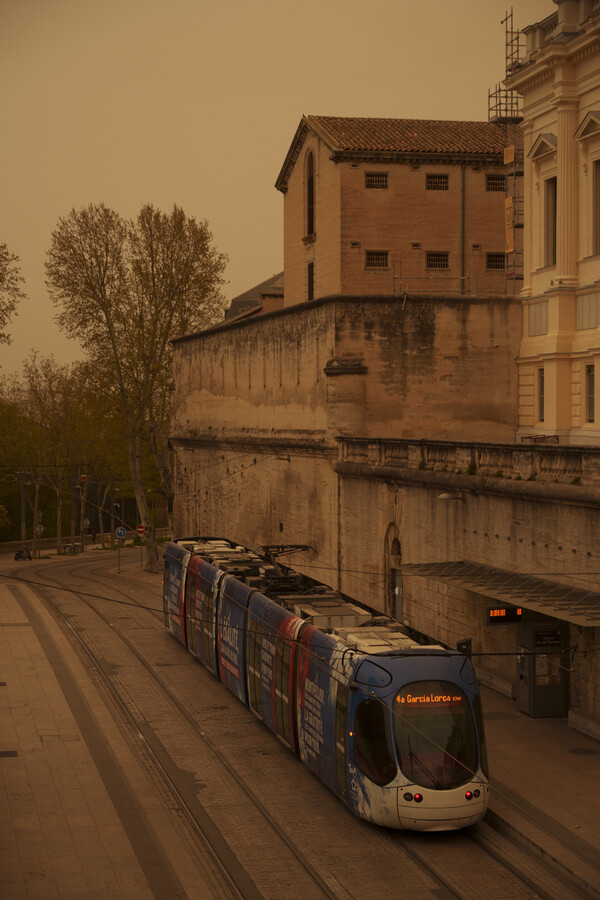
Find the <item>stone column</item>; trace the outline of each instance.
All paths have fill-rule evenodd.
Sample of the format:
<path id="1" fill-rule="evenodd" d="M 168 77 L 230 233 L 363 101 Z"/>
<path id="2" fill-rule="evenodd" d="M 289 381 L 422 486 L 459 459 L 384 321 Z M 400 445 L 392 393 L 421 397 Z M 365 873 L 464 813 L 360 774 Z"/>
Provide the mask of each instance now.
<path id="1" fill-rule="evenodd" d="M 578 150 L 574 136 L 577 126 L 577 98 L 572 80 L 566 78 L 565 67 L 560 67 L 561 74 L 557 78 L 555 89 L 557 101 L 557 240 L 556 281 L 562 282 L 562 287 L 577 286 L 578 226 L 577 204 L 578 176 Z"/>
<path id="2" fill-rule="evenodd" d="M 530 297 L 532 293 L 532 272 L 538 265 L 533 256 L 533 243 L 534 235 L 533 230 L 535 213 L 534 212 L 534 182 L 535 176 L 534 165 L 527 155 L 531 148 L 533 141 L 532 135 L 533 127 L 532 120 L 526 118 L 523 124 L 524 152 L 523 206 L 524 219 L 523 240 L 523 283 L 521 294 L 523 298 Z M 538 222 L 537 229 L 537 234 L 543 233 Z"/>

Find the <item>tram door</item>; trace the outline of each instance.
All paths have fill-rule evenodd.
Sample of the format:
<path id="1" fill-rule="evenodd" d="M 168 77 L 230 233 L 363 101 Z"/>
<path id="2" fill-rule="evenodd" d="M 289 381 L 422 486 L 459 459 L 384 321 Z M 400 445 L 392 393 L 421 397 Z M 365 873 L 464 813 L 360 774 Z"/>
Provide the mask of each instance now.
<path id="1" fill-rule="evenodd" d="M 569 636 L 568 624 L 558 621 L 539 623 L 519 623 L 517 630 L 517 647 L 525 652 L 517 657 L 517 709 L 532 717 L 556 717 L 567 716 L 569 705 L 569 656 L 568 652 Z"/>

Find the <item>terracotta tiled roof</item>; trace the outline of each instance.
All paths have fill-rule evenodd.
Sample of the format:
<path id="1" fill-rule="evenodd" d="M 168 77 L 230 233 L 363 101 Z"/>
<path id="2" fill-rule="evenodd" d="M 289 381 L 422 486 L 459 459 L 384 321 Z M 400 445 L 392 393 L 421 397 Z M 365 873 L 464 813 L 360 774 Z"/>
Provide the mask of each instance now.
<path id="1" fill-rule="evenodd" d="M 321 116 L 306 116 L 304 121 L 322 137 L 334 150 L 350 152 L 397 152 L 471 154 L 502 153 L 506 142 L 505 130 L 501 124 L 473 121 L 459 121 L 333 117 Z"/>

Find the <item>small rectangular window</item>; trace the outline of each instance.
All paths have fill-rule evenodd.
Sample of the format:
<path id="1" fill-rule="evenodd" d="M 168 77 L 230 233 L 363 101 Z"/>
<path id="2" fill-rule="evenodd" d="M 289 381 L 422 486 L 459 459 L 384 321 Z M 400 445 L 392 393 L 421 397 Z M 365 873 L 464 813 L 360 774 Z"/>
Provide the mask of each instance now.
<path id="1" fill-rule="evenodd" d="M 539 422 L 544 422 L 544 412 L 545 414 L 544 405 L 544 368 L 538 368 L 538 418 Z"/>
<path id="2" fill-rule="evenodd" d="M 365 268 L 388 268 L 388 251 L 366 251 L 365 258 Z"/>
<path id="3" fill-rule="evenodd" d="M 585 382 L 586 404 L 586 421 L 590 423 L 595 421 L 595 365 L 585 365 Z"/>
<path id="4" fill-rule="evenodd" d="M 506 182 L 505 174 L 486 174 L 486 191 L 493 192 L 505 192 Z"/>
<path id="5" fill-rule="evenodd" d="M 449 178 L 448 174 L 438 174 L 426 173 L 426 190 L 437 191 L 447 191 L 449 187 Z"/>
<path id="6" fill-rule="evenodd" d="M 384 172 L 365 172 L 365 187 L 369 189 L 387 189 L 388 185 L 388 173 Z"/>
<path id="7" fill-rule="evenodd" d="M 314 299 L 314 262 L 307 263 L 307 300 L 310 301 Z"/>
<path id="8" fill-rule="evenodd" d="M 426 269 L 449 269 L 449 252 L 426 252 Z"/>
<path id="9" fill-rule="evenodd" d="M 486 268 L 490 270 L 498 270 L 505 271 L 505 253 L 486 253 Z"/>

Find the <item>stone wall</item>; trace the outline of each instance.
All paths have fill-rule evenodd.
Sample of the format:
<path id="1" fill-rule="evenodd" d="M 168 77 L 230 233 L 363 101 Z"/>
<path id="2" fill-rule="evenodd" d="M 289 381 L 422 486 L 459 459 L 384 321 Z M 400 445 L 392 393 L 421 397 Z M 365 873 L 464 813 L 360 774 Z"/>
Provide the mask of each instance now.
<path id="1" fill-rule="evenodd" d="M 509 441 L 514 439 L 516 419 L 516 386 L 513 362 L 519 342 L 520 312 L 518 301 L 505 297 L 481 299 L 410 296 L 403 298 L 327 298 L 240 322 L 233 322 L 175 341 L 173 413 L 173 433 L 180 437 L 241 433 L 256 435 L 317 434 L 330 441 L 337 434 Z"/>

